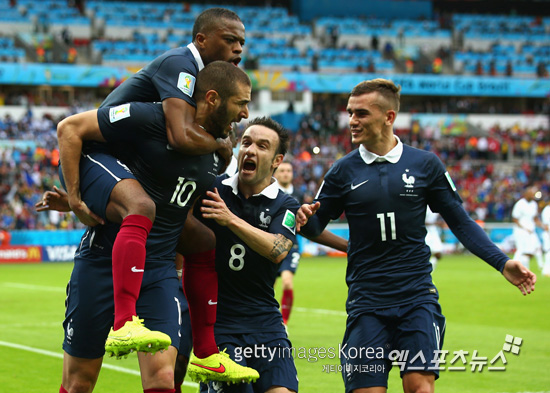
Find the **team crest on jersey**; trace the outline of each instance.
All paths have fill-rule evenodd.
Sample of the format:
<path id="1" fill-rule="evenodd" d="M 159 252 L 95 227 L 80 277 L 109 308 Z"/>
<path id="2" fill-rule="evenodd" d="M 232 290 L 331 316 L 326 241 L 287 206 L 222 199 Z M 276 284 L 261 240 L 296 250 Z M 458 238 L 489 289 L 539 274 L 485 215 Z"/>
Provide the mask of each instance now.
<path id="1" fill-rule="evenodd" d="M 404 183 L 405 190 L 405 194 L 400 194 L 400 196 L 418 196 L 415 192 L 414 185 L 416 180 L 414 176 L 409 173 L 409 169 L 405 169 L 405 173 L 402 174 L 402 179 Z"/>
<path id="2" fill-rule="evenodd" d="M 262 212 L 259 217 L 260 218 L 260 222 L 259 226 L 263 228 L 268 228 L 268 227 L 271 222 L 272 217 L 268 215 L 266 215 L 266 212 Z M 268 208 L 267 211 L 269 210 Z"/>
<path id="3" fill-rule="evenodd" d="M 290 230 L 294 235 L 295 233 L 296 225 L 295 214 L 293 213 L 289 210 L 287 210 L 283 219 L 283 226 Z"/>
<path id="4" fill-rule="evenodd" d="M 195 84 L 196 78 L 188 73 L 180 72 L 177 84 L 177 86 L 182 92 L 190 97 L 194 96 L 193 95 Z"/>
<path id="5" fill-rule="evenodd" d="M 111 108 L 110 108 L 109 112 L 110 122 L 113 123 L 123 119 L 126 118 L 130 117 L 130 104 L 128 103 L 126 104 L 121 105 Z"/>

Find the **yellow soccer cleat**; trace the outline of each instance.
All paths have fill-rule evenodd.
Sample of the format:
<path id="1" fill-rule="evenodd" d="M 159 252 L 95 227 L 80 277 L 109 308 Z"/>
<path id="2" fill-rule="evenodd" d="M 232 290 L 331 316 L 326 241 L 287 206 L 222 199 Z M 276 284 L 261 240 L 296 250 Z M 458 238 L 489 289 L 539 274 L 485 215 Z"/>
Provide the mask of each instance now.
<path id="1" fill-rule="evenodd" d="M 242 366 L 233 361 L 225 351 L 208 356 L 202 360 L 198 358 L 192 353 L 188 365 L 187 374 L 194 382 L 202 382 L 217 381 L 231 383 L 246 383 L 255 382 L 259 377 L 259 373 L 255 370 L 251 368 Z"/>
<path id="2" fill-rule="evenodd" d="M 131 321 L 127 321 L 122 328 L 115 331 L 111 328 L 105 344 L 105 350 L 111 357 L 116 356 L 117 358 L 126 357 L 132 352 L 137 351 L 153 353 L 167 349 L 171 343 L 170 337 L 164 333 L 157 331 L 151 331 L 143 325 L 143 319 L 139 319 L 137 316 L 133 316 Z"/>

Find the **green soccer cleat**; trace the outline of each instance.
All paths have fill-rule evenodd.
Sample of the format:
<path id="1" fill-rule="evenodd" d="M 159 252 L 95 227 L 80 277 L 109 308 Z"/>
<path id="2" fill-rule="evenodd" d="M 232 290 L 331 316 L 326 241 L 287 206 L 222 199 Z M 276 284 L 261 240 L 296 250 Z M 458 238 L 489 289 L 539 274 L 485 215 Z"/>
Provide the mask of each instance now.
<path id="1" fill-rule="evenodd" d="M 199 359 L 192 353 L 188 364 L 187 375 L 195 382 L 204 382 L 215 381 L 231 383 L 246 383 L 255 382 L 259 377 L 259 373 L 255 370 L 251 368 L 242 366 L 233 361 L 225 351 L 208 356 L 203 359 Z"/>
<path id="2" fill-rule="evenodd" d="M 139 319 L 137 316 L 133 316 L 131 321 L 127 321 L 122 328 L 115 331 L 111 328 L 105 344 L 105 350 L 111 357 L 116 356 L 117 359 L 128 356 L 132 352 L 137 351 L 153 353 L 167 349 L 171 343 L 170 337 L 164 333 L 157 331 L 151 331 L 143 325 L 143 319 Z"/>

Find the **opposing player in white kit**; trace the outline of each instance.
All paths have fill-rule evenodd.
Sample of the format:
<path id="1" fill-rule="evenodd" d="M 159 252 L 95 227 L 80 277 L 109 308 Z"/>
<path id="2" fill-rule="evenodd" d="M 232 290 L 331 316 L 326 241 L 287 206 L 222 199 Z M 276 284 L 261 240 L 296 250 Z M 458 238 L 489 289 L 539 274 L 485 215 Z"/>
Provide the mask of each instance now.
<path id="1" fill-rule="evenodd" d="M 514 224 L 513 234 L 516 246 L 516 252 L 513 259 L 518 260 L 526 267 L 529 268 L 530 260 L 533 256 L 537 256 L 538 264 L 542 269 L 542 252 L 541 243 L 536 231 L 536 226 L 543 227 L 538 215 L 538 205 L 535 199 L 535 195 L 538 189 L 534 186 L 530 186 L 525 191 L 522 198 L 515 203 L 512 212 L 512 220 Z"/>
<path id="2" fill-rule="evenodd" d="M 428 207 L 426 212 L 426 216 L 425 223 L 427 232 L 425 240 L 430 249 L 431 254 L 430 261 L 432 265 L 432 271 L 434 271 L 438 261 L 442 256 L 443 248 L 443 244 L 441 238 L 441 226 L 442 220 L 440 217 L 439 213 L 435 213 Z"/>

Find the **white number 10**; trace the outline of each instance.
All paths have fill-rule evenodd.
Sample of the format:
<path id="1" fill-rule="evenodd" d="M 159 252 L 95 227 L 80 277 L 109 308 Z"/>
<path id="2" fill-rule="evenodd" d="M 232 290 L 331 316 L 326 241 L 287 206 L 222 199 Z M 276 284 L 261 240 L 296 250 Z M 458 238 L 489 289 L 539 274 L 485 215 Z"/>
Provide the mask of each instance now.
<path id="1" fill-rule="evenodd" d="M 390 222 L 391 236 L 391 240 L 396 240 L 395 216 L 395 212 L 389 212 L 385 214 L 389 218 Z M 385 216 L 383 213 L 377 215 L 378 220 L 379 218 L 381 230 L 381 235 L 382 241 L 386 241 L 387 239 L 386 228 Z"/>

